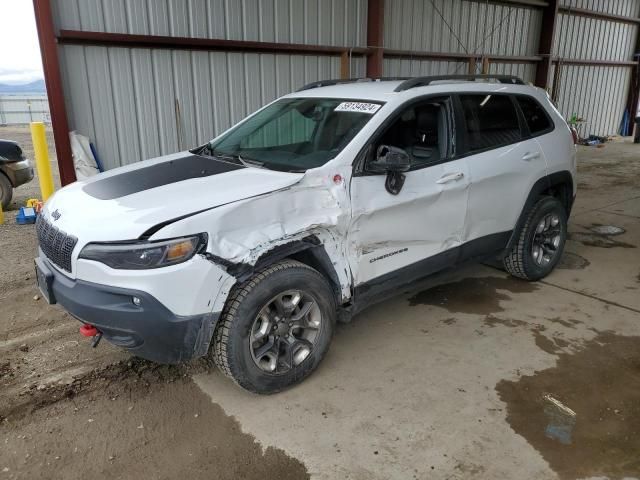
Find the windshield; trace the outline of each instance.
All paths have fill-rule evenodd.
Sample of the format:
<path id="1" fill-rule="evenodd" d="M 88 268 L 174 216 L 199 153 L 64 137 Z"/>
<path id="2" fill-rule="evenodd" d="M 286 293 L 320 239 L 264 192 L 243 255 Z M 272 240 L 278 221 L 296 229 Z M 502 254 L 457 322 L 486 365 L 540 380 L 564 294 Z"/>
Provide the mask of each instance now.
<path id="1" fill-rule="evenodd" d="M 352 139 L 381 107 L 381 103 L 352 101 L 337 99 L 315 98 L 297 98 L 280 100 L 267 107 L 217 140 L 205 146 L 205 153 L 215 156 L 233 157 L 242 162 L 275 170 L 300 172 L 323 165 L 336 156 Z"/>

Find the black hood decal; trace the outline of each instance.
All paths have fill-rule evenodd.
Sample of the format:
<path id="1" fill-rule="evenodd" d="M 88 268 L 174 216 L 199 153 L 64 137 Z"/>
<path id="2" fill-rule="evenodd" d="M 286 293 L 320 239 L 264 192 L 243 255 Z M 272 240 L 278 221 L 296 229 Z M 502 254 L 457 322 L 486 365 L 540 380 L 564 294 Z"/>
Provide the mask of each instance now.
<path id="1" fill-rule="evenodd" d="M 83 187 L 84 192 L 96 198 L 102 200 L 111 200 L 158 187 L 194 178 L 201 178 L 241 169 L 246 167 L 218 159 L 192 154 L 188 154 L 183 157 L 135 170 L 119 174 L 89 183 Z"/>

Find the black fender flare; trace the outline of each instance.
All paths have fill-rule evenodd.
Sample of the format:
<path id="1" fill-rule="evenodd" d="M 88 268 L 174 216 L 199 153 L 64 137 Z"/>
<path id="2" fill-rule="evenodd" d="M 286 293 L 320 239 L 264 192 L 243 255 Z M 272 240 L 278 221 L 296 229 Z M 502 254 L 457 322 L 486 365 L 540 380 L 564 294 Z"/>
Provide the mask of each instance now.
<path id="1" fill-rule="evenodd" d="M 521 231 L 526 221 L 528 213 L 542 193 L 556 186 L 562 186 L 568 188 L 568 195 L 562 200 L 567 210 L 567 218 L 570 214 L 575 194 L 573 190 L 573 175 L 567 170 L 563 170 L 548 175 L 539 179 L 532 187 L 528 195 L 510 238 L 502 254 L 503 257 L 508 254 L 518 239 Z"/>

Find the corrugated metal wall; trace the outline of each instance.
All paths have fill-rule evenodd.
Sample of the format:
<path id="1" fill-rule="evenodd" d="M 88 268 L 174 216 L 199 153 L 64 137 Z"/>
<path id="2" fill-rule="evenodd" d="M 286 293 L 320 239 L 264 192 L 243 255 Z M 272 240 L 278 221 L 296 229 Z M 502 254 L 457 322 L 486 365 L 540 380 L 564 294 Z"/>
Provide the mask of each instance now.
<path id="1" fill-rule="evenodd" d="M 539 10 L 515 6 L 460 0 L 385 0 L 385 19 L 384 44 L 387 48 L 422 51 L 466 53 L 482 53 L 502 55 L 536 55 L 541 15 Z"/>
<path id="2" fill-rule="evenodd" d="M 54 0 L 54 20 L 59 28 L 66 29 L 126 33 L 213 38 L 322 45 L 351 46 L 364 46 L 366 42 L 366 16 L 367 2 L 363 0 Z"/>
<path id="3" fill-rule="evenodd" d="M 405 50 L 434 52 L 521 56 L 537 55 L 541 14 L 539 10 L 524 7 L 460 0 L 385 0 L 385 21 L 384 44 L 387 48 Z M 403 75 L 468 73 L 467 62 L 445 62 L 432 60 L 386 59 L 384 65 L 385 76 Z M 502 73 L 518 75 L 529 81 L 533 80 L 536 66 L 529 64 L 494 64 L 490 73 Z"/>
<path id="4" fill-rule="evenodd" d="M 268 102 L 311 81 L 340 77 L 340 61 L 338 57 L 297 55 L 153 50 L 108 47 L 64 45 L 60 47 L 60 58 L 70 126 L 93 139 L 106 169 L 191 147 L 205 142 Z M 54 0 L 54 18 L 58 28 L 67 29 L 127 33 L 346 46 L 366 46 L 366 0 Z M 365 76 L 365 59 L 351 58 L 351 76 Z"/>
<path id="5" fill-rule="evenodd" d="M 171 152 L 203 143 L 267 102 L 313 80 L 340 77 L 340 59 L 334 56 L 207 52 L 68 45 L 60 45 L 59 51 L 70 126 L 93 139 L 107 168 Z M 366 47 L 367 0 L 52 0 L 56 28 L 62 29 L 341 46 L 346 47 Z M 512 56 L 536 56 L 542 16 L 541 9 L 468 0 L 385 0 L 384 47 L 397 50 Z M 617 132 L 623 112 L 631 71 L 629 67 L 562 66 L 558 91 L 559 108 L 567 118 L 575 113 L 588 119 L 581 133 L 610 134 Z M 553 53 L 565 58 L 631 60 L 638 26 L 561 13 Z M 384 75 L 405 76 L 468 72 L 468 62 L 384 57 Z M 640 14 L 640 0 L 563 0 L 569 6 L 634 17 Z M 516 75 L 533 82 L 536 66 L 530 63 L 490 63 L 489 72 Z M 351 60 L 351 76 L 365 76 L 365 59 L 356 57 Z"/>
<path id="6" fill-rule="evenodd" d="M 632 17 L 637 16 L 638 10 L 638 4 L 637 0 L 562 0 L 561 5 L 574 8 L 579 8 L 591 10 L 604 13 Z"/>
<path id="7" fill-rule="evenodd" d="M 627 94 L 631 77 L 631 68 L 618 66 L 585 66 L 561 64 L 557 90 L 557 101 L 560 111 L 568 118 L 575 114 L 586 121 L 580 127 L 581 136 L 596 135 L 609 135 L 618 133 L 626 106 Z M 638 25 L 560 13 L 557 28 L 553 51 L 556 56 L 566 59 L 632 61 L 638 29 Z M 607 13 L 632 17 L 638 17 L 640 13 L 640 2 L 636 0 L 564 0 L 563 5 L 568 7 L 594 10 Z M 555 71 L 551 71 L 552 78 L 556 78 Z"/>
<path id="8" fill-rule="evenodd" d="M 496 4 L 465 0 L 385 0 L 385 47 L 401 50 L 486 55 L 537 56 L 542 16 L 541 10 L 531 7 Z M 580 134 L 608 135 L 617 133 L 624 113 L 631 72 L 630 67 L 610 66 L 576 66 L 562 65 L 559 81 L 557 101 L 561 112 L 568 118 L 575 113 L 587 119 Z M 631 61 L 633 56 L 638 26 L 630 24 L 559 13 L 553 55 L 573 59 Z M 469 63 L 418 59 L 385 58 L 384 75 L 417 75 L 467 72 Z M 562 5 L 637 18 L 640 13 L 640 0 L 565 0 Z M 493 63 L 489 64 L 489 73 L 518 75 L 526 81 L 533 82 L 536 70 L 535 63 Z"/>
<path id="9" fill-rule="evenodd" d="M 50 118 L 49 107 L 46 95 L 42 94 L 34 94 L 32 95 L 0 95 L 0 125 L 27 124 L 33 121 L 38 121 L 50 123 Z"/>

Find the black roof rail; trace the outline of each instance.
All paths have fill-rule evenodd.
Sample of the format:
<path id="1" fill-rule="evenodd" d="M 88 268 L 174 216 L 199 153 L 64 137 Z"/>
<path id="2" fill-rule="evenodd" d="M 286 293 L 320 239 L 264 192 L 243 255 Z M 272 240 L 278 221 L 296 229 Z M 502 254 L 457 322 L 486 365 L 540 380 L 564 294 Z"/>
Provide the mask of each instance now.
<path id="1" fill-rule="evenodd" d="M 485 80 L 497 80 L 499 83 L 525 85 L 524 81 L 520 78 L 516 76 L 504 75 L 479 74 L 475 75 L 446 75 L 430 76 L 409 78 L 403 82 L 394 89 L 394 92 L 401 92 L 412 88 L 430 85 L 432 82 L 448 80 L 462 81 L 469 80 L 477 80 L 481 79 Z"/>
<path id="2" fill-rule="evenodd" d="M 320 87 L 351 83 L 364 82 L 389 81 L 396 81 L 400 80 L 405 81 L 410 79 L 412 77 L 379 77 L 371 78 L 364 77 L 360 78 L 338 79 L 331 79 L 318 81 L 307 84 L 295 91 L 302 91 Z"/>

